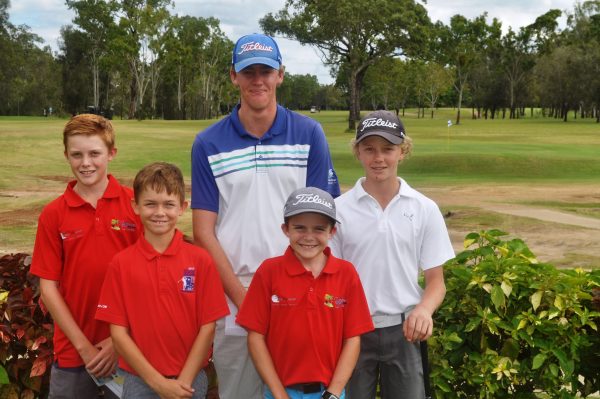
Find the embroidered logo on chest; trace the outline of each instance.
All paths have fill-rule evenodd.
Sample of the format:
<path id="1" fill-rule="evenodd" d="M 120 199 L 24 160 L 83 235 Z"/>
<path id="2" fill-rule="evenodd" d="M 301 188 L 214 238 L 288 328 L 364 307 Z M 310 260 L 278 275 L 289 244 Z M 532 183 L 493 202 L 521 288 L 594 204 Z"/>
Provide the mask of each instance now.
<path id="1" fill-rule="evenodd" d="M 332 295 L 328 294 L 324 294 L 324 305 L 331 308 L 344 308 L 347 302 L 346 299 L 340 297 L 336 297 Z"/>
<path id="2" fill-rule="evenodd" d="M 271 301 L 274 306 L 293 306 L 297 305 L 297 298 L 293 297 L 289 298 L 283 297 L 276 294 L 271 295 Z"/>
<path id="3" fill-rule="evenodd" d="M 194 292 L 195 288 L 195 274 L 196 272 L 195 267 L 188 267 L 183 271 L 183 275 L 180 281 L 181 283 L 181 291 L 184 292 Z"/>
<path id="4" fill-rule="evenodd" d="M 111 229 L 115 230 L 116 231 L 136 231 L 137 229 L 135 223 L 129 221 L 125 221 L 117 219 L 112 219 L 111 222 Z"/>

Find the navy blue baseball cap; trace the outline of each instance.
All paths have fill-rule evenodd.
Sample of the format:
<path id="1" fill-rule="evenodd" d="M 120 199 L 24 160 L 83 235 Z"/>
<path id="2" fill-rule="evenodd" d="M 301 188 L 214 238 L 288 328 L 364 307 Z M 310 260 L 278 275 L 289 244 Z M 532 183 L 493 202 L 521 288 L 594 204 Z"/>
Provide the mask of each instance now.
<path id="1" fill-rule="evenodd" d="M 238 40 L 234 47 L 232 59 L 232 64 L 236 73 L 249 66 L 256 64 L 261 64 L 266 65 L 274 69 L 279 69 L 282 63 L 282 58 L 277 44 L 273 38 L 267 35 L 253 33 L 255 34 L 245 35 Z"/>

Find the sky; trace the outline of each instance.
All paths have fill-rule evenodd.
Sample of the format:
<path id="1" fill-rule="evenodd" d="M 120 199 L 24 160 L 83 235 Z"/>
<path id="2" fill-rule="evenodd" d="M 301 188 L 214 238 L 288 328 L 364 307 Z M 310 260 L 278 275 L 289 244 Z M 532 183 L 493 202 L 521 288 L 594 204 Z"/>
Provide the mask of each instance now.
<path id="1" fill-rule="evenodd" d="M 460 14 L 470 19 L 488 11 L 489 21 L 495 17 L 501 21 L 504 31 L 510 26 L 514 30 L 532 23 L 539 16 L 551 9 L 572 11 L 575 0 L 427 0 L 426 8 L 432 21 L 441 21 L 447 24 L 453 15 Z M 286 0 L 175 0 L 175 7 L 171 10 L 172 14 L 219 18 L 221 25 L 221 29 L 234 42 L 242 35 L 260 31 L 258 20 L 270 12 L 275 13 L 284 7 Z M 10 0 L 9 19 L 15 25 L 27 24 L 40 37 L 57 52 L 61 26 L 70 24 L 74 15 L 66 6 L 64 0 Z M 327 84 L 334 82 L 328 68 L 323 65 L 319 52 L 311 46 L 302 46 L 297 42 L 277 37 L 277 41 L 283 56 L 283 61 L 287 71 L 292 74 L 307 74 L 316 75 L 320 83 Z M 563 17 L 560 24 L 564 27 L 565 20 Z"/>

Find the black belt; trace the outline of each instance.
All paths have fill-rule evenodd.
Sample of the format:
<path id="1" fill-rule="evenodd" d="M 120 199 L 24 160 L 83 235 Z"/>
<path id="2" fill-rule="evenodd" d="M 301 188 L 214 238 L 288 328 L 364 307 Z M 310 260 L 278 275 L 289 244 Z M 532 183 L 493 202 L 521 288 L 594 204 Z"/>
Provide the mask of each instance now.
<path id="1" fill-rule="evenodd" d="M 288 386 L 286 388 L 299 391 L 305 393 L 303 394 L 317 393 L 321 392 L 322 388 L 322 384 L 319 382 L 314 382 L 310 383 L 301 383 Z"/>

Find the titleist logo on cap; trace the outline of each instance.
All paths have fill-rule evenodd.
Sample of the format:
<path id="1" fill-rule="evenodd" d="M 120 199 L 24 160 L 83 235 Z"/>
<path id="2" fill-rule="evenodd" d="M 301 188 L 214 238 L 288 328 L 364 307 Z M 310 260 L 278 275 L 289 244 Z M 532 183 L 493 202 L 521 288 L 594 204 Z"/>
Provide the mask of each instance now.
<path id="1" fill-rule="evenodd" d="M 367 118 L 363 120 L 362 126 L 360 131 L 362 132 L 363 130 L 367 128 L 376 126 L 387 127 L 394 129 L 398 128 L 397 127 L 397 123 L 395 123 L 385 120 L 381 118 Z"/>
<path id="2" fill-rule="evenodd" d="M 265 45 L 258 42 L 249 42 L 241 45 L 241 50 L 236 54 L 242 54 L 249 51 L 255 51 L 255 50 L 272 52 L 273 51 L 273 47 L 271 46 Z"/>
<path id="3" fill-rule="evenodd" d="M 299 194 L 295 197 L 297 201 L 290 205 L 294 206 L 303 203 L 314 203 L 323 205 L 330 209 L 334 209 L 333 208 L 332 204 L 328 201 L 324 199 L 322 199 L 319 195 L 315 194 Z"/>

